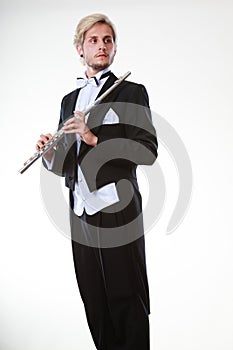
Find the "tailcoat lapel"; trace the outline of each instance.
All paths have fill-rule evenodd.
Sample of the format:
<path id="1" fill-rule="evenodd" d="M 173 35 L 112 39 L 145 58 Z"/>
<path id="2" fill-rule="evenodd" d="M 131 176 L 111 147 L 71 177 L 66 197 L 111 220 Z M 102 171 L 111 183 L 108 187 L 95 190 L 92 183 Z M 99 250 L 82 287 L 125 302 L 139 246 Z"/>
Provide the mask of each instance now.
<path id="1" fill-rule="evenodd" d="M 80 89 L 76 89 L 76 90 L 72 92 L 64 102 L 62 110 L 61 120 L 62 124 L 58 126 L 61 128 L 66 120 L 72 117 L 73 113 L 75 109 L 77 99 Z M 66 149 L 70 149 L 70 154 L 73 154 L 74 159 L 75 158 L 77 151 L 77 147 L 76 138 L 75 134 L 66 134 L 64 135 L 65 147 Z"/>
<path id="2" fill-rule="evenodd" d="M 63 122 L 68 118 L 71 117 L 75 109 L 77 98 L 80 91 L 80 89 L 77 89 L 71 93 L 69 97 L 66 101 L 66 103 L 64 107 L 64 111 Z"/>
<path id="3" fill-rule="evenodd" d="M 110 94 L 96 107 L 90 112 L 87 123 L 89 128 L 92 129 L 98 127 L 100 127 L 103 121 L 105 115 L 107 111 L 110 107 L 110 103 L 107 103 L 111 101 L 111 94 Z M 117 79 L 117 77 L 112 73 L 111 73 L 96 98 L 97 99 L 111 87 Z"/>

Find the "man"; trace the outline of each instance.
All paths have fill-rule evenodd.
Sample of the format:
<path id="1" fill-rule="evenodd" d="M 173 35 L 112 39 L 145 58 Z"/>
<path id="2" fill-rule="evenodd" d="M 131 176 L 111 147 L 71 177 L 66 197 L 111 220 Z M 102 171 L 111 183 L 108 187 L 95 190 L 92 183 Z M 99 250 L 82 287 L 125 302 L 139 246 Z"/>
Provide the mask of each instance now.
<path id="1" fill-rule="evenodd" d="M 117 78 L 109 69 L 114 59 L 117 50 L 116 41 L 116 32 L 113 24 L 104 14 L 93 14 L 82 19 L 77 26 L 74 41 L 76 49 L 85 66 L 85 78 L 76 80 L 79 88 L 63 97 L 59 127 L 63 127 L 66 136 L 51 150 L 44 155 L 44 163 L 47 168 L 57 174 L 65 177 L 66 185 L 70 190 L 70 217 L 73 257 L 76 275 L 81 297 L 83 301 L 88 323 L 97 350 L 149 350 L 149 294 L 146 267 L 141 199 L 136 176 L 136 168 L 138 164 L 152 164 L 157 156 L 157 142 L 155 130 L 152 124 L 147 93 L 143 85 L 124 81 L 98 106 L 94 108 L 86 118 L 82 111 L 101 94 L 114 84 Z M 36 145 L 38 151 L 52 138 L 51 134 L 42 134 Z"/>

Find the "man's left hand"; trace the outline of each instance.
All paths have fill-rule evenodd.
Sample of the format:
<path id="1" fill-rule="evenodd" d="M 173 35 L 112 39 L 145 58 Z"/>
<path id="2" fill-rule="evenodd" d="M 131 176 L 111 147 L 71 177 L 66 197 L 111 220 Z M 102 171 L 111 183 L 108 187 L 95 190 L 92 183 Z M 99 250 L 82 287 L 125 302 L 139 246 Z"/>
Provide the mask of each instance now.
<path id="1" fill-rule="evenodd" d="M 77 133 L 83 141 L 87 144 L 92 146 L 96 146 L 98 139 L 89 129 L 86 123 L 85 122 L 85 117 L 83 113 L 79 111 L 75 111 L 74 113 L 74 117 L 71 118 L 67 121 L 65 123 L 63 127 L 64 133 L 69 134 L 75 134 Z"/>

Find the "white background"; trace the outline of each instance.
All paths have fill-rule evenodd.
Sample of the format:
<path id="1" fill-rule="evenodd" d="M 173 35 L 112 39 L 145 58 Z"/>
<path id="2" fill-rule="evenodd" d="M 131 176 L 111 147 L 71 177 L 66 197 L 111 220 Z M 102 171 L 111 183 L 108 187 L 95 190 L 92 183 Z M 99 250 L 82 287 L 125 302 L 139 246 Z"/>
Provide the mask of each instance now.
<path id="1" fill-rule="evenodd" d="M 76 284 L 70 245 L 70 241 L 56 229 L 46 214 L 40 195 L 40 161 L 33 165 L 23 176 L 17 173 L 22 164 L 34 151 L 34 146 L 41 132 L 55 131 L 62 97 L 75 88 L 75 77 L 83 72 L 72 44 L 74 30 L 80 18 L 94 12 L 102 12 L 108 15 L 118 28 L 118 52 L 112 69 L 118 76 L 131 69 L 131 80 L 145 84 L 149 93 L 151 108 L 169 122 L 181 137 L 188 151 L 192 163 L 194 180 L 191 205 L 183 223 L 170 235 L 166 235 L 166 228 L 175 204 L 178 188 L 177 172 L 172 160 L 161 145 L 158 161 L 163 171 L 166 182 L 167 198 L 162 216 L 151 232 L 147 234 L 147 261 L 151 295 L 151 350 L 233 350 L 233 323 L 232 188 L 232 175 L 233 49 L 233 1 L 201 0 L 161 0 L 137 2 L 133 1 L 101 1 L 99 6 L 94 0 L 82 2 L 71 0 L 30 1 L 26 0 L 3 0 L 1 4 L 0 25 L 1 53 L 0 78 L 1 84 L 1 207 L 0 278 L 0 350 L 85 350 L 94 349 Z"/>

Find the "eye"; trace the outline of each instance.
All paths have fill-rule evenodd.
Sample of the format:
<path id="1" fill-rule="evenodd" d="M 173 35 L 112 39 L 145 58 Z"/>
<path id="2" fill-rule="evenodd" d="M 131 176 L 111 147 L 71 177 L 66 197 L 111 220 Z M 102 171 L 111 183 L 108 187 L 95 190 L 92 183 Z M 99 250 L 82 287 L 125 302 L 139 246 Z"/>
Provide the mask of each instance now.
<path id="1" fill-rule="evenodd" d="M 109 44 L 113 42 L 112 38 L 105 38 L 104 41 L 105 44 Z"/>
<path id="2" fill-rule="evenodd" d="M 92 38 L 88 41 L 91 43 L 95 44 L 97 41 L 97 39 L 96 38 Z"/>

